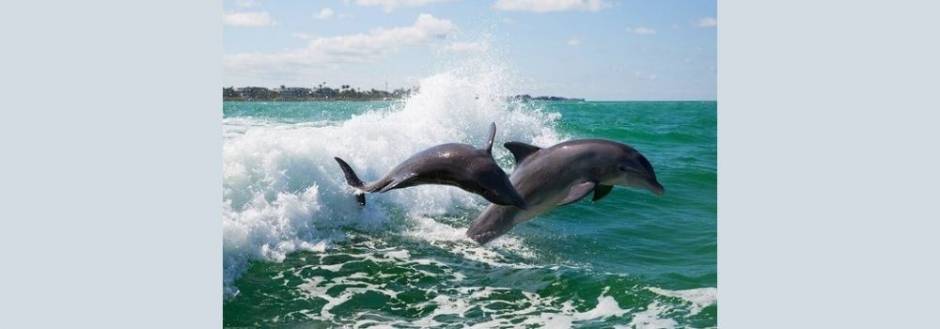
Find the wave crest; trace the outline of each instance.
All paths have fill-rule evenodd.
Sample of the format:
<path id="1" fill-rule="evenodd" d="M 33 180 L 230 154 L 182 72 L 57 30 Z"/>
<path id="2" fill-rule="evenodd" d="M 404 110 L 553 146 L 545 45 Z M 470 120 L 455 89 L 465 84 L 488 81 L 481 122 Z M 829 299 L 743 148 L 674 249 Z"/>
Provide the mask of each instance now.
<path id="1" fill-rule="evenodd" d="M 364 180 L 374 180 L 414 153 L 440 143 L 459 142 L 483 146 L 489 122 L 497 122 L 497 144 L 511 140 L 540 144 L 552 144 L 562 140 L 553 127 L 561 116 L 526 104 L 507 101 L 508 85 L 505 70 L 489 65 L 471 65 L 422 79 L 417 93 L 384 109 L 369 111 L 342 121 L 330 121 L 311 124 L 242 117 L 224 118 L 223 175 L 223 227 L 224 281 L 226 297 L 238 293 L 233 283 L 251 260 L 280 261 L 289 253 L 302 250 L 321 251 L 344 238 L 343 228 L 351 226 L 359 230 L 370 231 L 386 228 L 395 213 L 406 213 L 407 218 L 436 215 L 468 209 L 481 209 L 484 199 L 452 187 L 432 186 L 400 190 L 370 198 L 370 204 L 361 210 L 353 201 L 352 195 L 332 157 L 339 156 L 348 161 Z M 511 155 L 501 147 L 495 147 L 494 154 L 504 165 L 509 163 Z"/>

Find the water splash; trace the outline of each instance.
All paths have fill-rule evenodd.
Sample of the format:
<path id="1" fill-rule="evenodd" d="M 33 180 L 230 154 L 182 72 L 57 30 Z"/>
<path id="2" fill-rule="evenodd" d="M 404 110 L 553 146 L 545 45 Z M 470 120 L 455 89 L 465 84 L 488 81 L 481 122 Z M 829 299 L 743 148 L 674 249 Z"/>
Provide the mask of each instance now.
<path id="1" fill-rule="evenodd" d="M 425 217 L 482 208 L 483 198 L 452 187 L 430 186 L 400 190 L 371 198 L 369 205 L 362 209 L 356 205 L 332 157 L 338 156 L 347 160 L 364 180 L 374 180 L 414 153 L 437 144 L 455 142 L 484 145 L 488 123 L 497 122 L 497 146 L 512 139 L 546 146 L 562 140 L 554 128 L 559 116 L 525 104 L 508 101 L 510 81 L 504 67 L 478 61 L 421 80 L 418 92 L 407 99 L 384 108 L 355 115 L 347 120 L 310 123 L 279 122 L 267 119 L 239 118 L 224 118 L 223 175 L 223 256 L 225 295 L 232 296 L 238 293 L 233 283 L 251 260 L 282 261 L 287 254 L 301 250 L 322 251 L 345 238 L 345 230 L 349 228 L 370 232 L 386 229 L 394 213 L 404 213 L 420 222 Z M 505 165 L 512 155 L 498 146 L 493 153 Z M 441 238 L 451 238 L 456 234 L 445 230 L 431 231 Z"/>

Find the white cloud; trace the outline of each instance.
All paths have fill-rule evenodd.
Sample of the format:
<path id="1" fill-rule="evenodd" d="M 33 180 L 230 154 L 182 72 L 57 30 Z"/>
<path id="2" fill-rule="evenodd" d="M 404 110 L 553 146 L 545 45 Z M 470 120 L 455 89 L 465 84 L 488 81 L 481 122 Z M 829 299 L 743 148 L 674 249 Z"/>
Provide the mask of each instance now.
<path id="1" fill-rule="evenodd" d="M 330 8 L 324 8 L 320 10 L 320 11 L 316 16 L 315 14 L 315 18 L 323 20 L 332 18 L 335 16 L 335 12 Z"/>
<path id="2" fill-rule="evenodd" d="M 549 12 L 572 11 L 590 11 L 595 12 L 610 6 L 603 0 L 497 0 L 493 7 L 498 10 L 509 11 L 525 11 L 541 13 Z"/>
<path id="3" fill-rule="evenodd" d="M 485 42 L 454 42 L 444 47 L 444 50 L 452 52 L 485 52 L 489 50 L 489 43 Z"/>
<path id="4" fill-rule="evenodd" d="M 267 12 L 232 12 L 224 14 L 223 20 L 225 25 L 241 27 L 262 27 L 274 25 L 274 22 L 271 17 Z"/>
<path id="5" fill-rule="evenodd" d="M 706 28 L 711 27 L 716 27 L 718 24 L 718 20 L 712 17 L 704 17 L 699 20 L 697 24 L 698 27 Z"/>
<path id="6" fill-rule="evenodd" d="M 645 27 L 627 27 L 626 30 L 627 32 L 639 35 L 649 35 L 656 34 L 656 30 L 651 28 Z"/>
<path id="7" fill-rule="evenodd" d="M 574 47 L 575 46 L 579 46 L 581 43 L 582 42 L 578 39 L 576 38 L 572 38 L 567 41 L 567 45 Z"/>
<path id="8" fill-rule="evenodd" d="M 355 0 L 355 4 L 362 6 L 382 6 L 387 13 L 399 7 L 414 7 L 421 6 L 433 3 L 440 2 L 451 1 L 449 0 Z"/>
<path id="9" fill-rule="evenodd" d="M 226 74 L 240 75 L 269 76 L 273 74 L 304 74 L 300 71 L 315 69 L 325 64 L 361 62 L 372 60 L 403 47 L 425 44 L 436 39 L 443 39 L 456 32 L 457 28 L 450 20 L 436 18 L 428 14 L 420 14 L 412 26 L 374 29 L 367 33 L 363 33 L 330 37 L 320 37 L 311 39 L 305 48 L 287 50 L 270 53 L 244 53 L 224 56 L 224 65 Z M 307 35 L 298 33 L 294 35 L 300 37 Z"/>
<path id="10" fill-rule="evenodd" d="M 247 8 L 254 7 L 258 5 L 260 1 L 256 0 L 235 0 L 236 4 L 238 7 Z"/>

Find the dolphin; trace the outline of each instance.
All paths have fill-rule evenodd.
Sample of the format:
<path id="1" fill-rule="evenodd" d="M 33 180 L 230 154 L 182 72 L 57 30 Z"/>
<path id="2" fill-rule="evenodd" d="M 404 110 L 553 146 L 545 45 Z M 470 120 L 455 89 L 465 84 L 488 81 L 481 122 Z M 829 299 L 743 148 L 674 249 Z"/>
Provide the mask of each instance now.
<path id="1" fill-rule="evenodd" d="M 643 155 L 630 146 L 612 141 L 595 139 L 565 141 L 546 149 L 519 142 L 508 142 L 503 145 L 515 156 L 516 168 L 510 177 L 513 186 L 524 198 L 529 208 L 525 209 L 495 205 L 490 205 L 473 221 L 465 234 L 480 244 L 484 244 L 504 234 L 515 225 L 547 212 L 555 208 L 576 202 L 593 192 L 593 201 L 597 201 L 605 197 L 612 189 L 614 185 L 647 189 L 658 196 L 664 194 L 664 187 L 658 182 L 652 165 Z"/>
<path id="2" fill-rule="evenodd" d="M 488 142 L 482 150 L 466 144 L 451 143 L 435 146 L 415 154 L 394 168 L 382 178 L 367 185 L 361 181 L 348 163 L 338 157 L 334 158 L 342 170 L 348 185 L 356 189 L 356 199 L 361 206 L 365 205 L 365 193 L 378 192 L 383 193 L 391 190 L 427 184 L 451 185 L 481 196 L 492 203 L 526 209 L 526 203 L 513 187 L 504 171 L 497 165 L 492 156 L 492 148 L 496 130 L 495 123 L 491 123 Z"/>

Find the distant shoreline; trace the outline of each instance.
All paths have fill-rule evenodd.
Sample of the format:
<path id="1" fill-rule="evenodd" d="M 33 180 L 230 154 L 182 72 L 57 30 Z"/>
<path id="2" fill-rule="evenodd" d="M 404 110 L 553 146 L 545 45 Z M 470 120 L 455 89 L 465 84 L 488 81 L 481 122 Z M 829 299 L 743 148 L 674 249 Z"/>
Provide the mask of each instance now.
<path id="1" fill-rule="evenodd" d="M 228 102 L 339 102 L 343 101 L 354 102 L 378 102 L 399 100 L 399 98 L 391 99 L 252 99 L 230 98 L 223 98 L 223 101 Z M 573 101 L 574 102 L 594 102 L 598 103 L 611 102 L 690 102 L 717 102 L 717 100 L 642 100 L 592 100 L 567 98 L 565 99 L 557 100 L 547 99 L 536 99 L 536 101 L 559 102 Z"/>
<path id="2" fill-rule="evenodd" d="M 352 99 L 334 98 L 330 99 L 314 98 L 309 98 L 301 99 L 295 98 L 259 99 L 231 98 L 223 97 L 223 101 L 228 102 L 339 102 L 343 101 L 362 102 L 369 102 L 392 101 L 401 99 L 402 98 L 379 99 Z"/>
<path id="3" fill-rule="evenodd" d="M 280 88 L 270 89 L 263 87 L 243 87 L 237 88 L 231 87 L 223 88 L 223 101 L 343 101 L 379 101 L 405 98 L 415 92 L 418 88 L 406 89 L 401 88 L 390 91 L 373 89 L 367 90 L 361 90 L 344 84 L 338 89 L 321 84 L 315 88 L 293 87 L 280 86 Z"/>
<path id="4" fill-rule="evenodd" d="M 270 89 L 263 87 L 245 87 L 237 88 L 231 87 L 223 88 L 223 101 L 230 102 L 324 102 L 347 101 L 392 101 L 406 98 L 418 91 L 417 87 L 407 89 L 401 88 L 390 91 L 372 89 L 364 91 L 344 84 L 339 90 L 321 85 L 316 88 L 285 87 Z M 507 96 L 508 99 L 525 102 L 532 101 L 566 101 L 583 102 L 587 101 L 596 102 L 716 102 L 716 100 L 699 100 L 695 99 L 679 100 L 588 100 L 584 98 L 572 98 L 556 96 L 533 96 L 526 94 Z"/>
<path id="5" fill-rule="evenodd" d="M 388 101 L 406 98 L 417 91 L 417 87 L 409 89 L 396 89 L 390 92 L 383 90 L 372 89 L 364 91 L 344 84 L 339 90 L 321 85 L 316 88 L 290 87 L 282 86 L 276 89 L 270 89 L 263 87 L 245 87 L 237 88 L 231 87 L 223 88 L 223 101 L 266 102 L 299 101 Z M 585 98 L 570 98 L 555 96 L 533 96 L 526 94 L 507 96 L 508 99 L 522 101 L 585 101 Z"/>
<path id="6" fill-rule="evenodd" d="M 338 98 L 325 99 L 321 98 L 306 98 L 302 99 L 294 98 L 255 99 L 238 98 L 238 97 L 233 98 L 223 97 L 223 101 L 230 102 L 335 102 L 344 101 L 365 102 L 392 101 L 399 100 L 402 98 L 373 99 L 351 98 L 352 99 Z M 571 101 L 580 102 L 589 101 L 582 98 L 564 98 L 553 96 L 545 96 L 547 97 L 542 97 L 527 99 L 521 99 L 521 101 Z M 513 99 L 517 99 L 517 97 L 510 97 Z"/>

